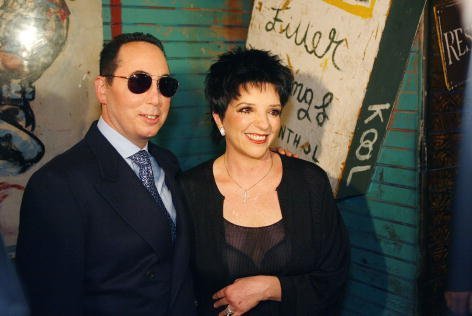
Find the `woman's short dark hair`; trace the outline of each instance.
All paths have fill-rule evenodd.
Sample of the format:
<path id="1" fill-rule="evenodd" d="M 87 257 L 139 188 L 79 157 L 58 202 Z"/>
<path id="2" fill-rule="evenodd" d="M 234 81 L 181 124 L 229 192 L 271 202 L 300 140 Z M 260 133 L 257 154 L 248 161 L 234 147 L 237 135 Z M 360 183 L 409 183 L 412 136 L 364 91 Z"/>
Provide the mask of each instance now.
<path id="1" fill-rule="evenodd" d="M 205 95 L 210 107 L 211 113 L 216 113 L 223 119 L 229 103 L 240 96 L 240 89 L 244 89 L 250 86 L 262 87 L 263 85 L 268 83 L 274 86 L 279 96 L 282 107 L 286 104 L 291 93 L 294 78 L 292 73 L 289 68 L 283 65 L 279 57 L 267 51 L 250 48 L 249 49 L 238 47 L 219 56 L 218 60 L 211 66 L 206 76 L 205 83 Z"/>
<path id="2" fill-rule="evenodd" d="M 120 49 L 123 45 L 132 42 L 146 42 L 154 45 L 161 49 L 165 56 L 164 46 L 161 41 L 152 35 L 150 34 L 139 32 L 133 33 L 124 33 L 119 35 L 115 37 L 109 42 L 105 44 L 100 54 L 100 62 L 99 71 L 100 75 L 113 75 L 117 67 L 117 56 Z M 111 84 L 113 77 L 108 77 L 108 79 Z"/>

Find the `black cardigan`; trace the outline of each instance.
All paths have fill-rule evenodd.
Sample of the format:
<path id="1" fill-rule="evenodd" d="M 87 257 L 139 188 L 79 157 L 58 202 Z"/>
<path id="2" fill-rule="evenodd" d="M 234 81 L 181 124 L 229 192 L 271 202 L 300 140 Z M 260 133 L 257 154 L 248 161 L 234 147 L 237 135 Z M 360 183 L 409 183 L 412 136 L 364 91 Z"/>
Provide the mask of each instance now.
<path id="1" fill-rule="evenodd" d="M 282 179 L 277 191 L 285 226 L 286 236 L 291 245 L 290 261 L 285 268 L 276 275 L 280 279 L 282 290 L 282 302 L 265 301 L 259 304 L 271 304 L 275 306 L 272 314 L 285 315 L 332 315 L 337 313 L 348 274 L 349 256 L 349 244 L 347 232 L 334 200 L 326 173 L 316 165 L 299 159 L 281 157 L 283 166 Z M 191 262 L 194 274 L 199 315 L 216 315 L 217 311 L 212 306 L 212 294 L 234 281 L 229 278 L 227 268 L 223 260 L 222 251 L 225 241 L 225 236 L 222 213 L 224 198 L 217 188 L 212 171 L 214 160 L 210 160 L 186 172 L 182 179 L 190 219 L 192 253 Z"/>

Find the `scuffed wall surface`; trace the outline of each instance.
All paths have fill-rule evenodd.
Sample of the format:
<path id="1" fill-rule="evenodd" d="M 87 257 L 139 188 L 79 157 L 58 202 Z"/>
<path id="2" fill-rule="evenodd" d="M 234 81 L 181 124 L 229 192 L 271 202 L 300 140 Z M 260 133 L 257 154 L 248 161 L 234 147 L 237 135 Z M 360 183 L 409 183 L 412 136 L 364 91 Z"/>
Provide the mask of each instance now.
<path id="1" fill-rule="evenodd" d="M 64 151 L 80 139 L 85 133 L 91 121 L 97 118 L 99 109 L 95 97 L 92 85 L 95 77 L 98 73 L 98 57 L 103 41 L 101 1 L 97 0 L 77 1 L 65 1 L 70 11 L 68 36 L 64 47 L 50 67 L 45 70 L 39 79 L 33 83 L 36 93 L 34 100 L 30 103 L 36 119 L 36 127 L 33 133 L 41 140 L 45 147 L 44 155 L 41 160 L 25 172 L 15 176 L 0 176 L 0 230 L 4 237 L 6 245 L 14 245 L 16 241 L 19 211 L 23 189 L 31 175 L 45 163 L 58 154 Z"/>

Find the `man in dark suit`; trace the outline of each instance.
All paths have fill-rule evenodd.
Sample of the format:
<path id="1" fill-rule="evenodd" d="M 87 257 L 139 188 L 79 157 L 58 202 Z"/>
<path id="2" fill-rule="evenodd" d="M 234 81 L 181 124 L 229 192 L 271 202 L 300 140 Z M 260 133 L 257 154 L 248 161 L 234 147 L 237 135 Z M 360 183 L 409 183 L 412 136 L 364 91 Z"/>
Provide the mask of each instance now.
<path id="1" fill-rule="evenodd" d="M 177 90 L 178 82 L 170 76 L 162 44 L 159 40 L 147 33 L 121 34 L 105 46 L 100 55 L 100 74 L 95 81 L 96 96 L 102 107 L 101 119 L 93 124 L 83 139 L 67 151 L 51 160 L 32 176 L 25 190 L 20 213 L 20 223 L 17 247 L 17 263 L 33 315 L 154 315 L 193 315 L 195 310 L 188 260 L 189 255 L 181 193 L 175 181 L 180 168 L 175 156 L 167 150 L 150 143 L 149 139 L 155 136 L 166 120 L 170 105 L 170 99 Z"/>
<path id="2" fill-rule="evenodd" d="M 25 316 L 29 315 L 28 308 L 14 268 L 5 251 L 2 237 L 0 235 L 0 315 L 5 316 Z"/>
<path id="3" fill-rule="evenodd" d="M 465 83 L 462 113 L 462 138 L 460 144 L 459 162 L 457 170 L 456 187 L 453 209 L 451 230 L 452 240 L 449 253 L 448 281 L 447 290 L 445 293 L 446 302 L 453 315 L 472 315 L 472 235 L 471 231 L 472 219 L 472 195 L 470 191 L 472 186 L 472 82 Z M 462 28 L 469 45 L 472 43 L 472 0 L 467 0 L 459 2 L 462 18 Z M 466 78 L 472 78 L 472 56 L 469 52 L 469 63 Z"/>

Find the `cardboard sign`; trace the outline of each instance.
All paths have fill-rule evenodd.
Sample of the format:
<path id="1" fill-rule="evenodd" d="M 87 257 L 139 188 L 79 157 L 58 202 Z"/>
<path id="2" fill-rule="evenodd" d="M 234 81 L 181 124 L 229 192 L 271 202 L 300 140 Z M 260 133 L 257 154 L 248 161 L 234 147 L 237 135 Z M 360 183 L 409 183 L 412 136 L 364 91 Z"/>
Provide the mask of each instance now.
<path id="1" fill-rule="evenodd" d="M 405 64 L 425 1 L 326 0 L 322 1 L 287 1 L 268 0 L 255 2 L 248 34 L 247 46 L 268 50 L 280 56 L 293 71 L 296 81 L 289 103 L 284 110 L 282 127 L 277 144 L 299 154 L 301 158 L 318 163 L 328 174 L 333 190 L 338 198 L 365 193 L 372 174 L 373 168 L 403 73 Z M 373 90 L 369 98 L 369 90 Z"/>

